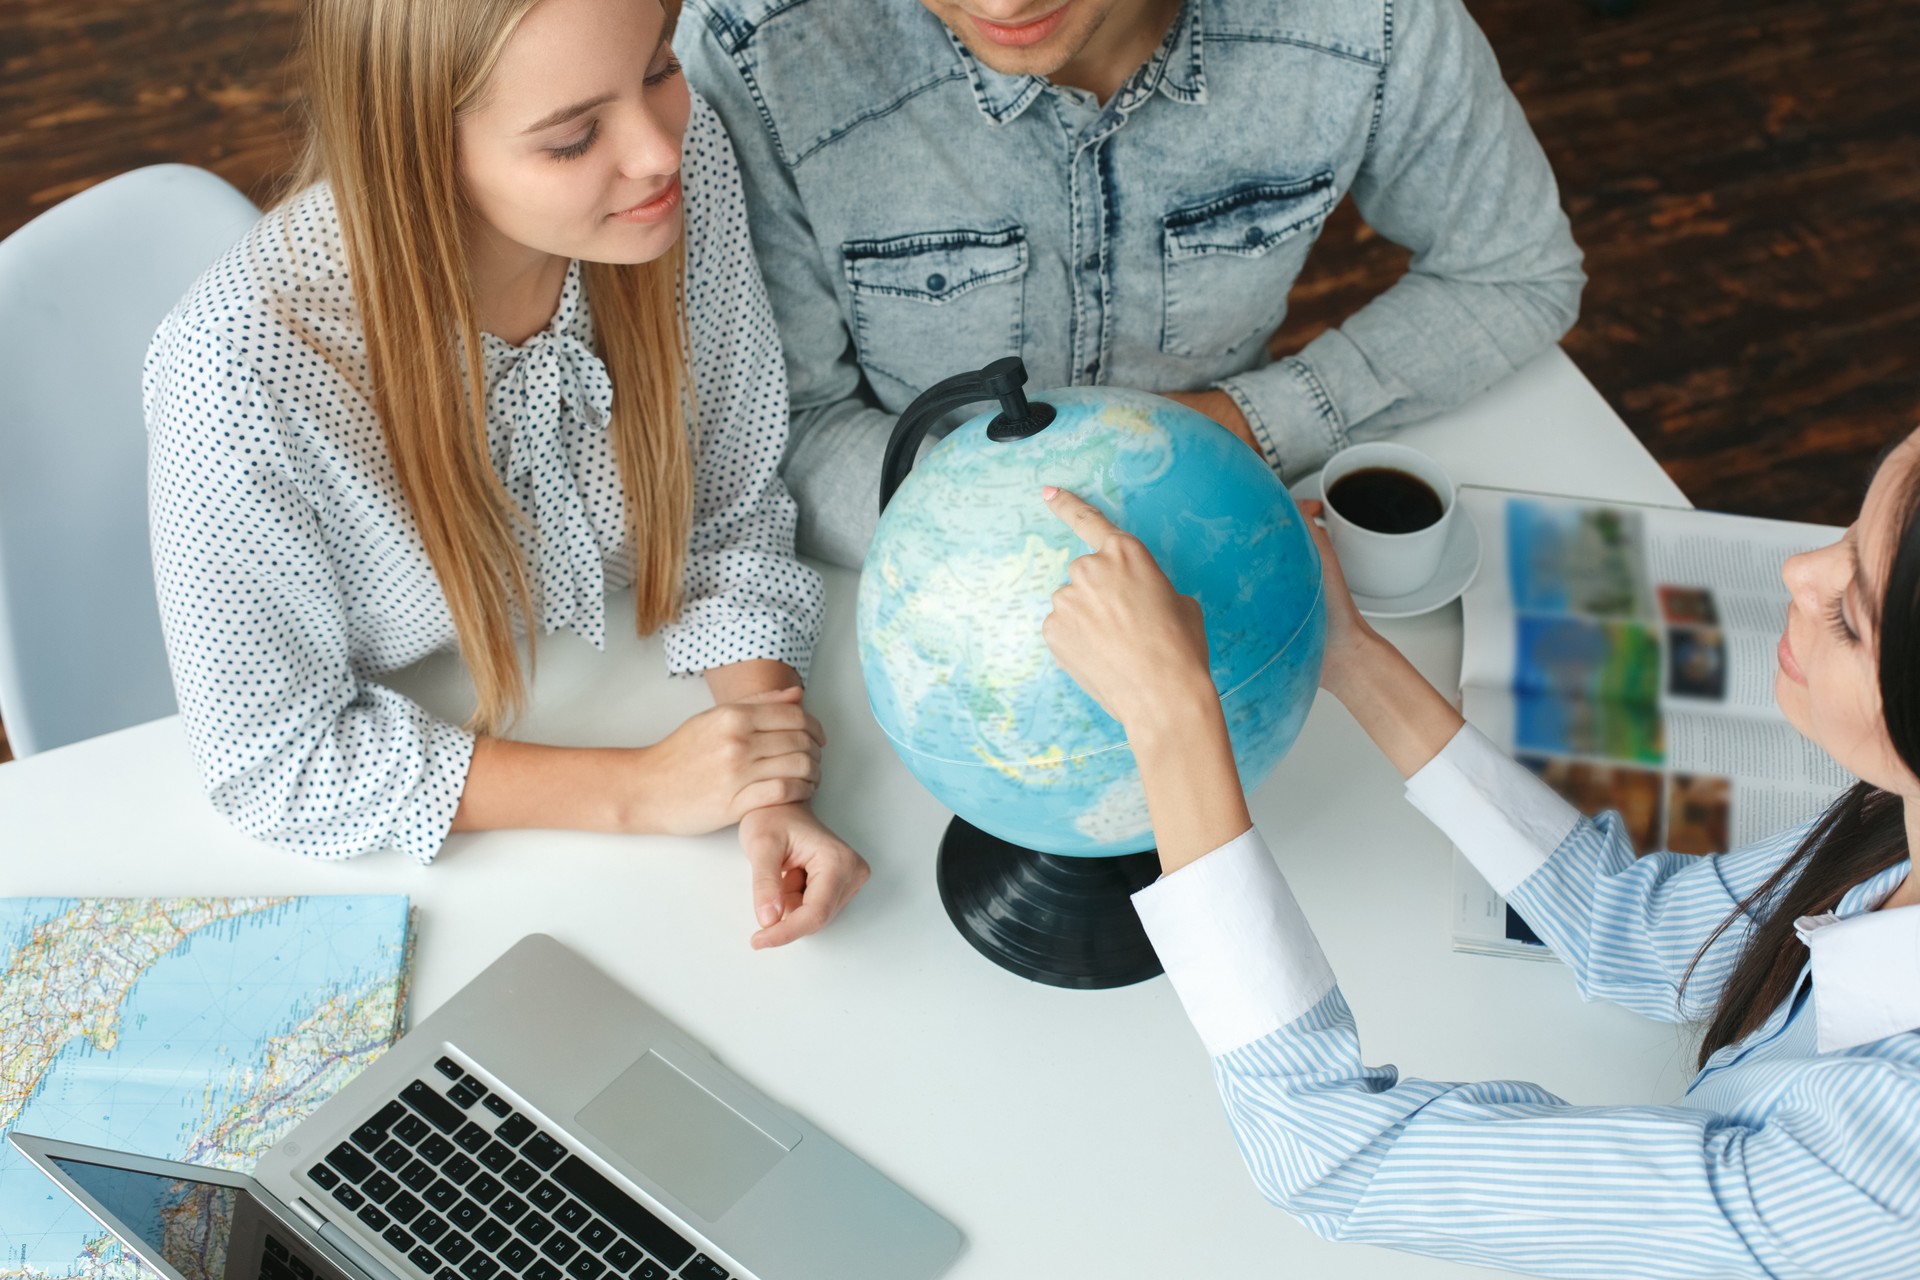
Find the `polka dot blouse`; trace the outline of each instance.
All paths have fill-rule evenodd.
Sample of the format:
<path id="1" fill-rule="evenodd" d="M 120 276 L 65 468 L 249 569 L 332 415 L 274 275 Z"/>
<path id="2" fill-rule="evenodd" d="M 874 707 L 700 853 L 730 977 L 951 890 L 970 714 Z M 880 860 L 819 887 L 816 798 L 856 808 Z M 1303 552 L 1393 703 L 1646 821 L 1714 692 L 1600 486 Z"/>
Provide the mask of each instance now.
<path id="1" fill-rule="evenodd" d="M 455 644 L 452 616 L 400 490 L 365 386 L 366 356 L 333 203 L 323 184 L 267 215 L 200 280 L 160 327 L 148 355 L 145 384 L 152 542 L 159 601 L 178 699 L 202 782 L 215 807 L 246 832 L 315 856 L 342 857 L 390 846 L 426 863 L 443 843 L 463 788 L 474 739 L 378 682 L 377 676 Z M 789 415 L 781 350 L 750 244 L 737 166 L 717 117 L 696 97 L 684 144 L 688 311 L 699 446 L 683 615 L 663 633 L 669 669 L 680 675 L 751 659 L 778 659 L 805 673 L 823 614 L 819 577 L 792 558 L 795 506 L 777 476 Z M 635 562 L 607 425 L 613 395 L 574 263 L 552 323 L 520 347 L 483 334 L 489 442 L 493 463 L 532 527 L 521 536 L 544 632 L 567 628 L 602 646 L 606 588 L 632 584 Z"/>

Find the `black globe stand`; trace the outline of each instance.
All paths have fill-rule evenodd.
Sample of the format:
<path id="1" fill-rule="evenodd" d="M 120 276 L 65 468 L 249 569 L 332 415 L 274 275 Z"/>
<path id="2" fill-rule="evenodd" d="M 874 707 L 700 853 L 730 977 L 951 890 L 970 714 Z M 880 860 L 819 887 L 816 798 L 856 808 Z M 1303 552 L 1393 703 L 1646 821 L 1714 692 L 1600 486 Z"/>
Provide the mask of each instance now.
<path id="1" fill-rule="evenodd" d="M 942 900 L 953 924 L 975 949 L 1001 967 L 1037 983 L 1086 990 L 1126 987 L 1164 972 L 1129 900 L 1132 893 L 1156 880 L 1160 870 L 1156 851 L 1108 857 L 1074 857 L 1043 854 L 995 837 L 955 817 L 941 840 L 936 875 Z"/>

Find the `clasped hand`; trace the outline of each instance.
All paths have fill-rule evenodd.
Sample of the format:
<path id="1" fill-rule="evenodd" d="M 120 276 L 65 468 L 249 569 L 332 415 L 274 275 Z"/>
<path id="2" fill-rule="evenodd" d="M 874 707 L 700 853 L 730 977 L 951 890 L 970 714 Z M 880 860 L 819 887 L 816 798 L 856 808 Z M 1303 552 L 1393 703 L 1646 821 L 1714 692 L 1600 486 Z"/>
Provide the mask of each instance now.
<path id="1" fill-rule="evenodd" d="M 821 929 L 859 891 L 871 873 L 865 860 L 814 816 L 808 804 L 818 785 L 825 734 L 818 720 L 801 706 L 802 690 L 792 687 L 757 693 L 716 706 L 689 719 L 665 739 L 647 750 L 654 793 L 663 798 L 656 829 L 673 834 L 703 834 L 738 822 L 740 843 L 751 869 L 757 931 L 750 940 L 755 948 L 778 946 Z"/>

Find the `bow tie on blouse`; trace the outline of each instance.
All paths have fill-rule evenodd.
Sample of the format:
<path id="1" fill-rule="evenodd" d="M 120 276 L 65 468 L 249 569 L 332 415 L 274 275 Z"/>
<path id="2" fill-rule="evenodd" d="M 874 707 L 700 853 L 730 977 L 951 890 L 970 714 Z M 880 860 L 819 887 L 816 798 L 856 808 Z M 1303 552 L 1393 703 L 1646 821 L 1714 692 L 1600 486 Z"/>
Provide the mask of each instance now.
<path id="1" fill-rule="evenodd" d="M 492 349 L 514 363 L 494 384 L 489 407 L 490 422 L 507 425 L 510 433 L 503 480 L 533 525 L 536 607 L 547 635 L 566 626 L 598 648 L 604 647 L 604 583 L 601 546 L 576 478 L 568 440 L 606 428 L 611 412 L 613 390 L 603 362 L 584 341 L 556 328 L 541 332 L 520 348 L 497 346 Z"/>

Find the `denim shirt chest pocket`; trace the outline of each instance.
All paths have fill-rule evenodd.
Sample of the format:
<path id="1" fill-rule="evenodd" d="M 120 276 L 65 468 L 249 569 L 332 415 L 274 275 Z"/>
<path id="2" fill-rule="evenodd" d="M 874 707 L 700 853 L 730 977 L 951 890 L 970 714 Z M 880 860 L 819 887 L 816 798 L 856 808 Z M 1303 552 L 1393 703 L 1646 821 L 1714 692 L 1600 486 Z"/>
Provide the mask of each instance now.
<path id="1" fill-rule="evenodd" d="M 1324 170 L 1302 179 L 1251 182 L 1172 211 L 1163 218 L 1163 302 L 1162 349 L 1172 355 L 1215 358 L 1255 340 L 1264 342 L 1284 318 L 1287 292 L 1338 196 L 1333 172 Z"/>
<path id="2" fill-rule="evenodd" d="M 943 378 L 1020 351 L 1024 314 L 1024 279 L 1029 262 L 1025 229 L 1014 226 L 994 231 L 948 230 L 876 240 L 848 241 L 842 245 L 843 266 L 850 299 L 854 341 L 862 368 L 899 382 L 910 398 Z"/>

